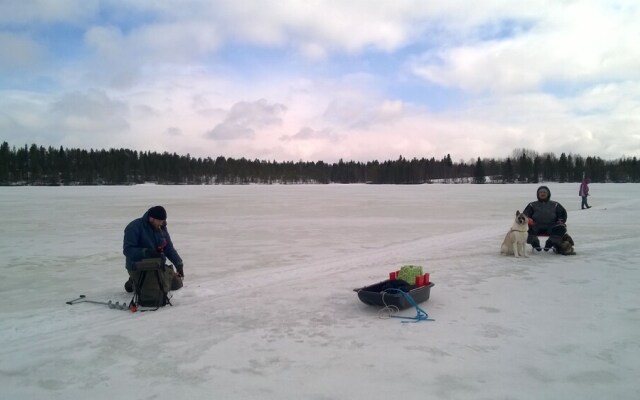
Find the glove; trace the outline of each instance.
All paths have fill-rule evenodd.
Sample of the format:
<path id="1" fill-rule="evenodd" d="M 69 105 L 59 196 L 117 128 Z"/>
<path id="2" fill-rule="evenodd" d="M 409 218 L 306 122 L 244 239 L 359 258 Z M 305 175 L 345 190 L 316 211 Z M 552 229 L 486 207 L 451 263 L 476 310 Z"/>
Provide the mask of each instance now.
<path id="1" fill-rule="evenodd" d="M 156 247 L 156 251 L 159 253 L 163 253 L 164 252 L 164 248 L 167 246 L 167 242 L 164 238 L 161 243 Z"/>
<path id="2" fill-rule="evenodd" d="M 177 274 L 182 278 L 184 278 L 183 264 L 178 264 L 180 265 L 176 265 Z"/>
<path id="3" fill-rule="evenodd" d="M 156 249 L 150 248 L 145 248 L 143 251 L 143 258 L 159 258 L 162 256 L 161 255 Z"/>

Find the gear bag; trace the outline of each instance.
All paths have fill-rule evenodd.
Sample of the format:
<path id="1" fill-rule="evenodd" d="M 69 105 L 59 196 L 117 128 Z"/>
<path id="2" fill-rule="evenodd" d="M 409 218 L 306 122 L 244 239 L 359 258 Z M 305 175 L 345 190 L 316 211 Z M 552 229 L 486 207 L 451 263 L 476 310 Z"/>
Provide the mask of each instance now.
<path id="1" fill-rule="evenodd" d="M 154 307 L 155 310 L 166 305 L 172 305 L 169 299 L 168 295 L 172 287 L 172 283 L 176 277 L 172 267 L 164 265 L 159 257 L 154 259 L 145 259 L 135 264 L 135 271 L 129 273 L 133 280 L 134 294 L 129 307 Z"/>

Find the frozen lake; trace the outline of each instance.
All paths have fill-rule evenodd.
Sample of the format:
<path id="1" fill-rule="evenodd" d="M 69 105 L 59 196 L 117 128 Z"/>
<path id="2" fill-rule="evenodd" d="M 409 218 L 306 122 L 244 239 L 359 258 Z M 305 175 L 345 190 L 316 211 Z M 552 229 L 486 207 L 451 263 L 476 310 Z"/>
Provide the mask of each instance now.
<path id="1" fill-rule="evenodd" d="M 263 399 L 370 399 L 398 397 L 408 399 L 635 399 L 639 398 L 640 316 L 639 229 L 632 217 L 640 207 L 640 184 L 591 184 L 591 209 L 581 211 L 577 184 L 549 184 L 553 199 L 561 202 L 569 212 L 568 228 L 576 243 L 577 256 L 565 257 L 542 252 L 521 260 L 499 255 L 500 244 L 516 213 L 534 198 L 537 185 L 419 185 L 411 186 L 337 185 L 61 187 L 0 187 L 0 243 L 3 252 L 0 315 L 0 333 L 5 345 L 0 352 L 0 399 L 218 398 Z M 185 288 L 174 293 L 173 306 L 154 313 L 130 313 L 90 304 L 64 305 L 81 293 L 98 300 L 129 301 L 122 287 L 126 277 L 121 237 L 127 223 L 158 203 L 166 208 L 171 236 L 185 263 Z M 351 289 L 384 280 L 390 271 L 408 263 L 422 265 L 435 284 L 429 301 L 422 305 L 436 321 L 411 324 L 377 318 L 377 308 L 362 304 Z M 415 315 L 411 308 L 402 315 Z"/>

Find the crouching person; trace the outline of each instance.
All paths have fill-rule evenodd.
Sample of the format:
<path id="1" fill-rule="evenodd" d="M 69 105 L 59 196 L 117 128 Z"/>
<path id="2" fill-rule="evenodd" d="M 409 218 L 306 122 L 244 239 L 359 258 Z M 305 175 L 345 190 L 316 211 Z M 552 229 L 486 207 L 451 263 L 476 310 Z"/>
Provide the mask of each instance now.
<path id="1" fill-rule="evenodd" d="M 126 268 L 129 274 L 129 278 L 124 286 L 126 291 L 130 293 L 137 289 L 144 288 L 145 291 L 159 291 L 165 294 L 170 290 L 179 290 L 183 285 L 184 272 L 183 261 L 174 247 L 168 231 L 166 222 L 167 216 L 166 210 L 161 206 L 153 206 L 143 216 L 130 222 L 124 230 L 123 253 L 126 258 Z M 145 270 L 138 270 L 141 265 L 152 265 L 157 263 L 157 267 L 153 271 Z M 167 259 L 175 265 L 176 271 L 171 266 L 166 264 Z M 148 276 L 149 272 L 153 272 L 152 276 Z M 157 289 L 151 286 L 157 286 L 161 284 Z"/>

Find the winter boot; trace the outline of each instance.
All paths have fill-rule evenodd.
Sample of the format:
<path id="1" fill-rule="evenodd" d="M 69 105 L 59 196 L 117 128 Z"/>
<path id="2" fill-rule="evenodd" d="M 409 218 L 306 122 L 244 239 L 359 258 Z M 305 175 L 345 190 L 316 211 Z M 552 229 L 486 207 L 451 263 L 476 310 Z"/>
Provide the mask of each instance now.
<path id="1" fill-rule="evenodd" d="M 133 292 L 133 281 L 130 276 L 130 278 L 125 282 L 124 287 L 126 292 L 131 293 Z"/>
<path id="2" fill-rule="evenodd" d="M 538 237 L 530 232 L 527 239 L 527 243 L 531 244 L 534 250 L 541 251 L 540 243 Z"/>
<path id="3" fill-rule="evenodd" d="M 531 243 L 532 247 L 537 251 L 541 251 L 542 249 L 540 245 L 539 239 L 538 241 L 537 239 Z"/>
<path id="4" fill-rule="evenodd" d="M 172 277 L 170 289 L 171 291 L 175 291 L 183 287 L 183 283 L 182 280 L 179 275 L 176 274 Z"/>

